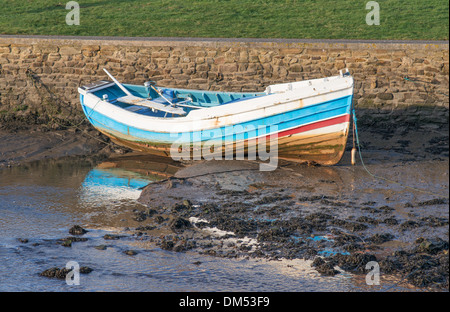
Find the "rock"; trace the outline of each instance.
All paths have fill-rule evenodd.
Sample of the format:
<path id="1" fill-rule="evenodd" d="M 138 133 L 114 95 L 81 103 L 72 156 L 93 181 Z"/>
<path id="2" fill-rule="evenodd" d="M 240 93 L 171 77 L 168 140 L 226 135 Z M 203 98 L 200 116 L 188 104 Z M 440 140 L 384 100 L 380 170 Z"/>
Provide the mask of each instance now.
<path id="1" fill-rule="evenodd" d="M 365 267 L 369 262 L 373 261 L 377 261 L 376 256 L 369 254 L 362 254 L 357 253 L 350 255 L 337 254 L 332 257 L 332 262 L 337 265 L 341 268 L 346 271 L 353 271 L 361 273 L 365 273 Z"/>
<path id="2" fill-rule="evenodd" d="M 158 212 L 154 209 L 149 208 L 149 209 L 146 210 L 145 213 L 148 217 L 150 217 L 157 213 Z"/>
<path id="3" fill-rule="evenodd" d="M 192 203 L 188 200 L 184 200 L 183 203 L 184 206 L 188 209 L 192 209 Z"/>
<path id="4" fill-rule="evenodd" d="M 184 231 L 184 230 L 192 227 L 192 226 L 191 222 L 186 219 L 179 217 L 172 220 L 169 226 L 171 229 L 173 231 L 177 233 L 178 232 Z"/>
<path id="5" fill-rule="evenodd" d="M 60 269 L 56 267 L 53 267 L 42 272 L 40 275 L 41 276 L 52 278 L 65 279 L 67 274 L 68 273 L 72 270 L 64 268 Z"/>
<path id="6" fill-rule="evenodd" d="M 44 271 L 39 274 L 41 276 L 52 278 L 65 279 L 68 273 L 72 271 L 72 269 L 54 267 Z M 79 273 L 84 274 L 88 274 L 93 271 L 93 269 L 86 266 L 83 266 L 79 268 Z"/>
<path id="7" fill-rule="evenodd" d="M 446 204 L 449 202 L 445 199 L 441 198 L 436 198 L 434 199 L 421 202 L 418 203 L 418 206 L 422 206 L 437 205 L 441 205 Z"/>
<path id="8" fill-rule="evenodd" d="M 383 222 L 388 225 L 393 226 L 398 224 L 398 220 L 394 217 L 391 217 L 384 219 Z"/>
<path id="9" fill-rule="evenodd" d="M 136 255 L 138 252 L 134 250 L 125 250 L 123 253 L 127 255 L 132 256 Z"/>
<path id="10" fill-rule="evenodd" d="M 313 262 L 312 265 L 314 267 L 316 267 L 324 264 L 325 263 L 326 263 L 324 259 L 320 257 L 316 257 Z"/>
<path id="11" fill-rule="evenodd" d="M 68 237 L 64 239 L 67 240 L 71 240 L 73 242 L 84 242 L 88 240 L 88 238 L 76 237 Z"/>
<path id="12" fill-rule="evenodd" d="M 72 245 L 72 241 L 70 240 L 63 240 L 61 243 L 62 246 L 67 247 L 71 247 Z"/>
<path id="13" fill-rule="evenodd" d="M 173 251 L 177 252 L 181 252 L 189 250 L 196 247 L 196 242 L 192 240 L 186 240 L 185 239 L 178 241 L 173 247 Z"/>
<path id="14" fill-rule="evenodd" d="M 135 228 L 136 231 L 150 231 L 156 229 L 156 226 L 146 225 L 148 226 L 140 226 Z"/>
<path id="15" fill-rule="evenodd" d="M 100 245 L 93 247 L 98 250 L 106 250 L 107 248 L 107 246 L 105 245 Z"/>
<path id="16" fill-rule="evenodd" d="M 184 210 L 188 209 L 188 206 L 187 206 L 183 203 L 184 204 L 176 203 L 172 206 L 172 211 L 175 212 L 180 212 Z"/>
<path id="17" fill-rule="evenodd" d="M 172 250 L 174 246 L 174 242 L 173 241 L 164 239 L 161 243 L 160 246 L 162 249 L 167 250 Z"/>
<path id="18" fill-rule="evenodd" d="M 314 266 L 317 272 L 318 271 L 321 275 L 328 276 L 333 276 L 339 273 L 339 271 L 335 270 L 333 265 L 331 263 L 327 262 L 321 258 L 320 257 L 316 257 L 318 258 L 315 258 L 312 264 L 313 268 Z"/>
<path id="19" fill-rule="evenodd" d="M 420 224 L 414 221 L 410 220 L 404 222 L 400 225 L 400 229 L 404 231 L 405 230 L 407 230 L 420 227 Z"/>
<path id="20" fill-rule="evenodd" d="M 123 236 L 110 234 L 106 234 L 102 237 L 106 240 L 116 240 L 121 238 Z"/>
<path id="21" fill-rule="evenodd" d="M 74 225 L 73 227 L 69 229 L 69 233 L 72 235 L 82 235 L 88 232 L 88 231 L 84 229 L 80 226 L 78 225 Z"/>
<path id="22" fill-rule="evenodd" d="M 81 268 L 80 266 L 79 272 L 82 274 L 88 274 L 92 272 L 94 270 L 91 268 L 86 266 L 82 266 Z"/>
<path id="23" fill-rule="evenodd" d="M 141 211 L 137 211 L 136 213 L 135 211 L 135 217 L 133 219 L 138 222 L 142 222 L 142 221 L 146 220 L 147 216 L 145 213 L 146 212 Z"/>
<path id="24" fill-rule="evenodd" d="M 438 227 L 447 226 L 449 225 L 449 221 L 447 218 L 443 218 L 432 216 L 427 216 L 429 217 L 424 217 L 419 220 L 423 221 L 427 226 L 434 227 Z"/>
<path id="25" fill-rule="evenodd" d="M 430 239 L 429 239 L 420 238 L 416 240 L 416 244 L 419 244 L 415 249 L 416 252 L 428 253 L 429 254 L 436 254 L 441 251 L 444 250 L 448 250 L 449 246 L 448 242 L 441 239 L 440 238 Z"/>
<path id="26" fill-rule="evenodd" d="M 68 237 L 59 240 L 61 245 L 65 247 L 71 247 L 72 243 L 75 242 L 83 242 L 88 240 L 87 238 L 73 237 Z"/>
<path id="27" fill-rule="evenodd" d="M 392 240 L 395 237 L 391 234 L 389 233 L 378 234 L 378 233 L 367 239 L 371 242 L 375 244 L 381 244 L 388 241 Z"/>

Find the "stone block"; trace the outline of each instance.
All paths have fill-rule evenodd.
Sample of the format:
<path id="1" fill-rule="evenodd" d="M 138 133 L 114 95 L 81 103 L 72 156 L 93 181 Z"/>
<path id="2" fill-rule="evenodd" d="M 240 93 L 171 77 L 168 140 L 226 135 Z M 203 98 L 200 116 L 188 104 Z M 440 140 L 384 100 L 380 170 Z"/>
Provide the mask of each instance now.
<path id="1" fill-rule="evenodd" d="M 71 55 L 80 54 L 81 52 L 81 50 L 82 49 L 71 46 L 63 46 L 59 48 L 59 53 L 62 55 Z"/>
<path id="2" fill-rule="evenodd" d="M 392 100 L 394 97 L 395 96 L 391 93 L 378 93 L 377 96 L 379 99 L 384 100 Z"/>
<path id="3" fill-rule="evenodd" d="M 230 63 L 228 64 L 223 64 L 219 66 L 219 71 L 223 73 L 233 73 L 238 71 L 238 64 L 236 63 Z"/>
<path id="4" fill-rule="evenodd" d="M 296 73 L 301 72 L 303 71 L 303 67 L 299 64 L 294 64 L 290 66 L 289 69 L 288 69 L 290 73 Z"/>
<path id="5" fill-rule="evenodd" d="M 196 71 L 202 72 L 203 71 L 208 71 L 209 69 L 209 65 L 207 64 L 200 64 L 196 66 Z"/>

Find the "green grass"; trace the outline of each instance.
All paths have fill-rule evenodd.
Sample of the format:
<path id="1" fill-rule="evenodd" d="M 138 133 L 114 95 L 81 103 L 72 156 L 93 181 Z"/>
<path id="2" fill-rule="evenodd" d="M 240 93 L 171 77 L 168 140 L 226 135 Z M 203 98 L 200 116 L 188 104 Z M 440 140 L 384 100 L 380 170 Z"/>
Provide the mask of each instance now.
<path id="1" fill-rule="evenodd" d="M 380 8 L 380 26 L 370 26 L 366 24 L 365 18 L 368 11 L 365 7 L 368 0 L 342 0 L 336 1 L 314 0 L 86 0 L 79 0 L 80 7 L 80 26 L 70 26 L 65 24 L 65 17 L 69 10 L 64 9 L 67 1 L 41 0 L 0 0 L 0 34 L 117 36 L 152 37 L 158 36 L 177 37 L 271 38 L 290 38 L 303 39 L 307 38 L 354 39 L 408 39 L 449 40 L 449 4 L 447 0 L 379 0 Z"/>

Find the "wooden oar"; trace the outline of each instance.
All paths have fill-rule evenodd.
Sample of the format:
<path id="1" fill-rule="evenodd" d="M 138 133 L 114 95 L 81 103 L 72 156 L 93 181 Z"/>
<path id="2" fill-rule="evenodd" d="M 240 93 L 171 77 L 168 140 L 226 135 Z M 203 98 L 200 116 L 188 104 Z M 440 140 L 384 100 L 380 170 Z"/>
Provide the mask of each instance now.
<path id="1" fill-rule="evenodd" d="M 177 107 L 173 105 L 170 101 L 163 96 L 155 89 L 163 98 L 171 104 L 170 106 L 160 103 L 153 102 L 133 95 L 118 81 L 104 68 L 103 69 L 107 74 L 121 90 L 127 94 L 127 95 L 116 99 L 117 100 L 128 104 L 144 106 L 169 113 L 180 115 L 185 115 L 186 113 L 181 107 Z"/>
<path id="2" fill-rule="evenodd" d="M 126 94 L 131 96 L 132 94 L 118 81 L 104 68 L 103 69 L 106 73 L 114 82 L 120 89 L 126 93 Z"/>
<path id="3" fill-rule="evenodd" d="M 118 81 L 104 68 L 103 69 L 107 74 L 116 84 L 116 85 L 128 95 L 133 95 Z M 174 104 L 168 99 L 164 96 L 163 97 L 162 93 L 158 90 L 152 85 L 149 86 L 151 87 L 163 98 L 172 106 L 174 106 Z"/>

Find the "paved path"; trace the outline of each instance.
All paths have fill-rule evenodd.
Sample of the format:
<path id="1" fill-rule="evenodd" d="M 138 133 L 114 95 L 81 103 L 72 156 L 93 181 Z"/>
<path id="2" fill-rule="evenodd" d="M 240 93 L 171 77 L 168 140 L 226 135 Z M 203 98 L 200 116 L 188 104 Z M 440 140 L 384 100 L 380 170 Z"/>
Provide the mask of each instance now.
<path id="1" fill-rule="evenodd" d="M 133 41 L 190 41 L 197 42 L 205 41 L 212 42 L 210 41 L 223 42 L 254 42 L 286 43 L 344 43 L 367 43 L 390 44 L 449 44 L 449 41 L 441 40 L 434 41 L 432 40 L 370 40 L 348 39 L 288 39 L 266 38 L 204 38 L 182 37 L 126 37 L 104 36 L 61 36 L 39 35 L 4 35 L 0 34 L 0 38 L 21 38 L 25 39 L 28 38 L 45 39 L 90 40 L 110 40 Z"/>

